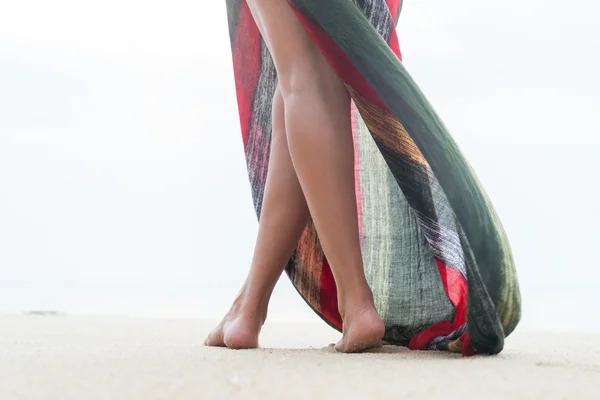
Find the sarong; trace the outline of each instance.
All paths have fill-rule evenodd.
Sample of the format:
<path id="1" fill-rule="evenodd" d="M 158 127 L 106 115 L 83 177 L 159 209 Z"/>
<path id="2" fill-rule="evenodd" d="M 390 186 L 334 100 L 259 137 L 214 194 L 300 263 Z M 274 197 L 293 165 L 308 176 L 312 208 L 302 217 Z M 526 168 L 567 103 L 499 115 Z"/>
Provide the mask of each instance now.
<path id="1" fill-rule="evenodd" d="M 505 339 L 517 326 L 521 313 L 521 298 L 512 254 L 507 237 L 492 204 L 468 162 L 432 107 L 403 65 L 396 31 L 402 0 L 289 0 L 289 5 L 346 86 L 351 96 L 351 110 L 355 160 L 355 181 L 360 240 L 366 277 L 373 293 L 377 310 L 386 325 L 384 342 L 419 349 L 462 351 L 463 356 L 478 353 L 497 354 L 503 349 Z M 271 102 L 277 83 L 277 75 L 272 59 L 255 23 L 245 0 L 226 0 L 238 107 L 248 172 L 256 214 L 260 218 L 271 140 Z M 310 220 L 285 270 L 295 288 L 312 309 L 335 329 L 342 330 L 342 321 L 338 310 L 335 282 L 314 226 Z"/>

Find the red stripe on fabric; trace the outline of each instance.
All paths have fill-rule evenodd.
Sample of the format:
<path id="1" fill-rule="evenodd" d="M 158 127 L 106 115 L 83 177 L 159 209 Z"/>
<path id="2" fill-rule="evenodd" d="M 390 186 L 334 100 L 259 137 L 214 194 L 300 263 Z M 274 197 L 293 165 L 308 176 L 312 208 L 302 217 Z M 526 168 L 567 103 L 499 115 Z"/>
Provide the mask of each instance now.
<path id="1" fill-rule="evenodd" d="M 429 344 L 435 337 L 447 335 L 451 333 L 455 330 L 453 324 L 448 321 L 440 321 L 414 336 L 411 339 L 408 345 L 409 348 L 415 350 L 420 350 L 426 348 Z"/>
<path id="2" fill-rule="evenodd" d="M 362 248 L 364 241 L 364 235 L 362 219 L 362 208 L 361 204 L 362 192 L 360 181 L 360 159 L 359 136 L 360 134 L 358 110 L 354 102 L 352 102 L 351 109 L 351 123 L 353 134 L 354 156 L 354 168 L 355 190 L 357 209 L 357 213 L 359 237 L 361 248 Z"/>
<path id="3" fill-rule="evenodd" d="M 367 80 L 354 65 L 350 59 L 346 54 L 323 28 L 319 24 L 292 7 L 297 16 L 336 72 L 344 82 L 353 88 L 364 98 L 368 101 L 375 104 L 381 108 L 390 112 L 389 109 L 383 100 Z"/>
<path id="4" fill-rule="evenodd" d="M 252 105 L 260 73 L 260 33 L 254 21 L 246 1 L 244 1 L 241 6 L 237 31 L 233 47 L 233 60 L 234 74 L 236 82 L 236 91 L 242 135 L 244 146 L 247 144 L 250 126 L 252 111 Z"/>
<path id="5" fill-rule="evenodd" d="M 397 13 L 401 2 L 401 0 L 387 0 L 387 5 L 392 17 L 392 20 L 395 21 L 397 17 Z"/>
<path id="6" fill-rule="evenodd" d="M 467 292 L 467 283 L 464 277 L 457 269 L 450 267 L 446 266 L 440 261 L 438 261 L 438 267 L 439 269 L 443 268 L 439 266 L 440 263 L 444 265 L 448 287 L 446 291 L 451 302 L 457 307 L 463 304 L 466 304 Z"/>
<path id="7" fill-rule="evenodd" d="M 472 356 L 474 355 L 474 351 L 472 347 L 470 337 L 468 333 L 469 332 L 465 332 L 459 339 L 459 340 L 462 344 L 462 355 L 466 357 Z"/>
<path id="8" fill-rule="evenodd" d="M 444 288 L 450 300 L 455 307 L 455 314 L 452 322 L 446 321 L 441 321 L 426 329 L 413 337 L 409 343 L 408 347 L 412 349 L 424 349 L 434 337 L 449 335 L 466 323 L 467 305 L 467 283 L 464 277 L 459 271 L 454 268 L 448 266 L 442 261 L 436 258 L 436 262 Z"/>
<path id="9" fill-rule="evenodd" d="M 341 330 L 342 328 L 342 319 L 338 309 L 337 294 L 336 284 L 330 267 L 327 259 L 324 255 L 321 273 L 320 286 L 320 313 L 330 322 L 336 326 Z"/>
<path id="10" fill-rule="evenodd" d="M 463 275 L 455 268 L 447 266 L 443 261 L 436 259 L 436 262 L 444 288 L 450 300 L 455 307 L 464 302 L 466 303 L 467 283 Z"/>
<path id="11" fill-rule="evenodd" d="M 467 319 L 467 291 L 468 285 L 465 278 L 457 269 L 447 266 L 439 260 L 437 260 L 438 264 L 438 268 L 445 268 L 448 288 L 446 289 L 449 299 L 456 306 L 454 318 L 452 323 L 455 328 L 456 329 L 465 324 Z"/>

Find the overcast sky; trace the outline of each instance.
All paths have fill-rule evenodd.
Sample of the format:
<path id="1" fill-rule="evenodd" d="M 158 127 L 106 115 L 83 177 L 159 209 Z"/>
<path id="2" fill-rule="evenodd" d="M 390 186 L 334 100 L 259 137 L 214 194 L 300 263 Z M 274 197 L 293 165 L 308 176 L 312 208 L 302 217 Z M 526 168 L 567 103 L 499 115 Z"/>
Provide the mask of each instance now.
<path id="1" fill-rule="evenodd" d="M 68 312 L 195 316 L 217 315 L 226 310 L 248 268 L 257 227 L 248 186 L 239 129 L 224 1 L 58 0 L 23 0 L 3 3 L 0 14 L 0 311 L 53 308 Z M 596 210 L 599 199 L 600 138 L 597 120 L 600 107 L 600 28 L 597 22 L 600 6 L 590 1 L 524 0 L 517 2 L 406 0 L 398 30 L 406 67 L 444 120 L 478 174 L 502 218 L 513 248 L 524 294 L 524 326 L 543 329 L 600 329 L 599 321 L 589 321 L 600 298 L 600 265 L 592 250 L 598 249 L 600 218 Z M 313 318 L 287 282 L 279 286 L 272 309 L 279 318 Z"/>

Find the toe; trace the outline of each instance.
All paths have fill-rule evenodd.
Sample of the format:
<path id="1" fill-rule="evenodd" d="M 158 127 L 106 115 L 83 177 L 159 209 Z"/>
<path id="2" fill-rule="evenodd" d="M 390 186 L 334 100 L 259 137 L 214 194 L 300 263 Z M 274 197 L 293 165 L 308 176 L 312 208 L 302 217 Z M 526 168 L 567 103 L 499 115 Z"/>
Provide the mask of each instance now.
<path id="1" fill-rule="evenodd" d="M 218 328 L 210 332 L 204 343 L 205 346 L 224 346 L 225 344 L 223 340 L 222 330 Z"/>

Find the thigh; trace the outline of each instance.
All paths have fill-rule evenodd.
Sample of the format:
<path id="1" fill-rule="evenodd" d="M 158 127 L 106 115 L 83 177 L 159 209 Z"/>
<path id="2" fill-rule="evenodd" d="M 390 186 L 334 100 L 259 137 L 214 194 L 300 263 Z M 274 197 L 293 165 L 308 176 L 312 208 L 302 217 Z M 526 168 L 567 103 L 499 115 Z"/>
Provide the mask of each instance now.
<path id="1" fill-rule="evenodd" d="M 286 92 L 294 76 L 306 76 L 314 78 L 323 77 L 330 79 L 335 73 L 318 47 L 303 26 L 287 0 L 247 0 L 249 7 L 274 61 L 280 81 L 281 89 Z"/>

